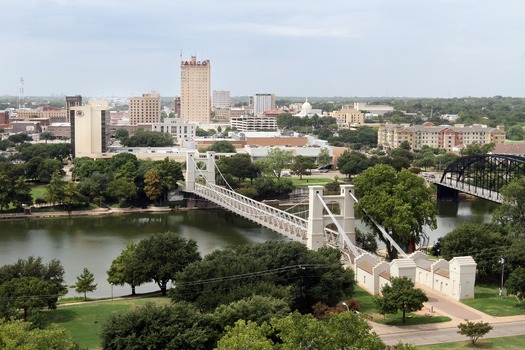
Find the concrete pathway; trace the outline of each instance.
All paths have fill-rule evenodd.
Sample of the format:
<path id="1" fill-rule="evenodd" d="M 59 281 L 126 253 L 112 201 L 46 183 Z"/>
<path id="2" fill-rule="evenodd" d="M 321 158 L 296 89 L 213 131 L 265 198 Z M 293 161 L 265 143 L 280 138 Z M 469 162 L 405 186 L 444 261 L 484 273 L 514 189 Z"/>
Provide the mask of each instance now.
<path id="1" fill-rule="evenodd" d="M 372 322 L 373 329 L 382 339 L 387 345 L 393 345 L 400 341 L 417 345 L 423 345 L 450 342 L 455 342 L 468 340 L 466 337 L 457 333 L 458 330 L 457 325 L 461 323 L 466 319 L 477 322 L 481 321 L 490 323 L 494 328 L 483 338 L 493 338 L 525 334 L 525 315 L 512 316 L 506 317 L 496 317 L 485 314 L 445 295 L 431 289 L 425 286 L 417 284 L 416 287 L 423 289 L 430 300 L 425 305 L 424 309 L 428 314 L 432 308 L 435 313 L 452 318 L 450 322 L 409 326 L 389 326 Z"/>

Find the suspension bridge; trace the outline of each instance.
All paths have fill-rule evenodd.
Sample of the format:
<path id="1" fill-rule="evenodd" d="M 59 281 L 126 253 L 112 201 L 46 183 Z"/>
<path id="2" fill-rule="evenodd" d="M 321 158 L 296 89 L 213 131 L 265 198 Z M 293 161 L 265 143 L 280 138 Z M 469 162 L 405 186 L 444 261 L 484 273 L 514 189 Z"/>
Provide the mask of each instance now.
<path id="1" fill-rule="evenodd" d="M 186 171 L 186 182 L 185 191 L 192 193 L 287 237 L 304 244 L 310 249 L 315 250 L 325 245 L 340 250 L 345 261 L 351 263 L 365 251 L 355 245 L 355 226 L 354 205 L 357 201 L 353 185 L 341 185 L 339 195 L 324 195 L 324 186 L 309 186 L 308 191 L 308 215 L 306 219 L 289 212 L 293 207 L 285 211 L 254 200 L 233 191 L 218 169 L 215 163 L 216 156 L 214 152 L 207 152 L 203 154 L 195 152 L 187 154 Z M 404 252 L 382 227 L 377 226 L 403 257 L 407 257 Z M 226 184 L 227 188 L 216 184 L 216 169 Z M 329 207 L 340 207 L 335 215 Z"/>

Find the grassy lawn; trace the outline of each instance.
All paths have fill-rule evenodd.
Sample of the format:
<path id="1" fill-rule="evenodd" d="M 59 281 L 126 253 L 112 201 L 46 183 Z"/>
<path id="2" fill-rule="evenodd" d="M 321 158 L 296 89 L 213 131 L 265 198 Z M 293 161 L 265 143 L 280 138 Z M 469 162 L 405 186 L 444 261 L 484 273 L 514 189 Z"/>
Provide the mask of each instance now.
<path id="1" fill-rule="evenodd" d="M 506 316 L 521 315 L 525 314 L 525 301 L 520 302 L 513 296 L 507 296 L 503 295 L 501 299 L 499 297 L 499 286 L 495 284 L 480 284 L 475 286 L 475 299 L 469 300 L 464 300 L 463 303 L 487 314 L 494 316 Z"/>
<path id="2" fill-rule="evenodd" d="M 433 323 L 446 322 L 451 321 L 450 317 L 442 316 L 432 316 L 432 317 L 410 313 L 407 314 L 406 324 L 402 324 L 402 313 L 398 312 L 397 314 L 387 315 L 386 318 L 376 312 L 375 305 L 373 301 L 373 296 L 363 289 L 356 285 L 354 297 L 360 306 L 360 312 L 370 315 L 372 320 L 375 322 L 383 324 L 400 326 L 405 325 L 413 325 Z"/>
<path id="3" fill-rule="evenodd" d="M 417 349 L 424 350 L 452 349 L 480 349 L 503 350 L 515 350 L 524 348 L 525 339 L 525 335 L 520 335 L 518 336 L 504 337 L 500 338 L 484 339 L 478 340 L 476 347 L 472 346 L 470 341 L 451 343 L 435 344 L 433 345 L 417 346 Z"/>
<path id="4" fill-rule="evenodd" d="M 124 300 L 95 302 L 91 302 L 75 305 L 62 305 L 55 310 L 49 311 L 49 316 L 50 322 L 55 323 L 69 331 L 75 342 L 79 345 L 81 349 L 100 349 L 101 341 L 99 336 L 101 331 L 102 326 L 108 318 L 110 314 L 117 312 L 125 312 L 135 306 L 142 305 L 153 302 L 167 303 L 171 302 L 169 298 L 153 297 L 155 298 L 136 298 Z"/>
<path id="5" fill-rule="evenodd" d="M 328 183 L 332 182 L 335 180 L 328 178 L 315 178 L 308 176 L 305 175 L 301 181 L 298 176 L 292 176 L 291 179 L 294 185 L 298 187 L 304 187 L 308 186 L 319 185 L 323 186 Z"/>
<path id="6" fill-rule="evenodd" d="M 31 192 L 33 199 L 34 200 L 36 200 L 38 198 L 44 198 L 44 195 L 46 191 L 46 186 L 44 185 L 39 185 L 31 187 Z"/>

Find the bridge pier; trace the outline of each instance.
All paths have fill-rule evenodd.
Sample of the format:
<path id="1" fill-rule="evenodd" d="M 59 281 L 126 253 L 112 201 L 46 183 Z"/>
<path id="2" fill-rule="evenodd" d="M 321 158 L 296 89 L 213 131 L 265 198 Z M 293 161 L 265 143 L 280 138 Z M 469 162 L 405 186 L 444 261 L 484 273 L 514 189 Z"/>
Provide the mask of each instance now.
<path id="1" fill-rule="evenodd" d="M 355 203 L 353 195 L 355 190 L 353 185 L 340 185 L 340 195 L 324 195 L 324 186 L 309 186 L 309 212 L 307 234 L 307 248 L 315 250 L 324 246 L 326 242 L 325 237 L 325 230 L 326 226 L 332 223 L 336 220 L 352 244 L 355 245 L 355 222 L 354 205 Z M 336 203 L 339 205 L 340 213 L 332 216 L 323 213 L 324 208 L 323 203 Z M 343 247 L 345 238 L 339 235 L 337 245 Z"/>
<path id="2" fill-rule="evenodd" d="M 459 191 L 455 189 L 449 187 L 443 186 L 439 183 L 435 183 L 437 192 L 437 199 L 451 199 L 455 202 L 459 201 L 458 200 Z"/>
<path id="3" fill-rule="evenodd" d="M 206 158 L 200 158 L 198 151 L 187 153 L 186 170 L 186 192 L 194 192 L 195 190 L 196 175 L 197 172 L 205 177 L 206 182 L 211 184 L 215 184 L 215 169 L 214 156 L 215 152 L 210 151 L 206 152 Z M 206 166 L 206 170 L 202 170 L 198 169 L 196 164 L 200 161 L 203 161 Z"/>

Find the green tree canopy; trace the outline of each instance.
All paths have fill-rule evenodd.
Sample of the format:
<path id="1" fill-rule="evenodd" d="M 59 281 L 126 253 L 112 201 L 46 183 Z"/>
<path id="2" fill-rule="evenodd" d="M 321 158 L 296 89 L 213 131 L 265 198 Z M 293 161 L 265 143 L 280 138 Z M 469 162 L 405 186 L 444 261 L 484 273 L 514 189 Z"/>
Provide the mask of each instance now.
<path id="1" fill-rule="evenodd" d="M 106 350 L 141 349 L 172 349 L 201 350 L 213 348 L 211 344 L 215 335 L 214 330 L 208 327 L 203 315 L 192 305 L 188 303 L 177 303 L 172 305 L 151 303 L 124 313 L 110 315 L 102 328 L 102 348 Z"/>
<path id="2" fill-rule="evenodd" d="M 376 307 L 380 314 L 395 314 L 401 310 L 403 323 L 406 321 L 406 313 L 421 310 L 424 302 L 428 301 L 428 298 L 424 292 L 420 289 L 415 287 L 414 283 L 407 277 L 403 276 L 404 277 L 392 277 L 390 280 L 390 284 L 385 285 L 381 290 L 382 297 L 375 298 L 374 300 Z"/>
<path id="3" fill-rule="evenodd" d="M 226 140 L 220 140 L 215 142 L 206 149 L 207 151 L 211 151 L 219 153 L 236 153 L 236 149 L 234 145 L 230 142 Z"/>
<path id="4" fill-rule="evenodd" d="M 146 131 L 139 128 L 134 135 L 126 139 L 122 139 L 122 144 L 127 147 L 168 147 L 173 146 L 173 137 L 169 133 L 150 131 Z"/>
<path id="5" fill-rule="evenodd" d="M 337 161 L 337 165 L 341 173 L 351 177 L 352 175 L 356 175 L 362 172 L 371 166 L 371 162 L 366 155 L 360 152 L 354 151 L 345 151 Z"/>
<path id="6" fill-rule="evenodd" d="M 500 192 L 503 202 L 495 211 L 493 217 L 493 222 L 501 225 L 512 237 L 525 237 L 525 177 L 521 177 L 513 180 L 501 188 Z"/>
<path id="7" fill-rule="evenodd" d="M 313 159 L 310 157 L 300 155 L 293 157 L 293 162 L 291 166 L 291 170 L 300 177 L 301 181 L 303 175 L 308 175 L 310 174 L 309 169 L 313 169 L 315 167 L 315 163 Z"/>
<path id="8" fill-rule="evenodd" d="M 125 249 L 123 249 L 120 255 L 112 261 L 111 265 L 108 271 L 107 270 L 108 277 L 107 281 L 113 285 L 119 285 L 130 284 L 132 291 L 132 295 L 136 295 L 135 287 L 141 284 L 140 281 L 136 281 L 135 275 L 132 264 L 133 253 L 136 247 L 135 243 L 132 241 L 128 243 Z"/>
<path id="9" fill-rule="evenodd" d="M 465 319 L 466 323 L 460 323 L 458 326 L 459 330 L 457 333 L 464 335 L 471 339 L 471 344 L 476 345 L 477 340 L 485 335 L 490 332 L 493 328 L 490 324 L 482 321 L 477 322 L 473 322 Z"/>
<path id="10" fill-rule="evenodd" d="M 353 274 L 351 270 L 344 270 L 340 262 L 340 251 L 328 248 L 322 248 L 316 251 L 310 251 L 303 244 L 296 242 L 267 242 L 262 244 L 238 247 L 214 252 L 206 256 L 202 261 L 189 265 L 177 275 L 177 283 L 170 293 L 173 299 L 194 302 L 197 306 L 206 310 L 214 308 L 221 304 L 233 302 L 256 294 L 286 300 L 290 308 L 308 312 L 316 302 L 321 301 L 328 305 L 335 305 L 343 295 L 351 295 L 353 291 Z"/>
<path id="11" fill-rule="evenodd" d="M 221 350 L 232 349 L 280 349 L 285 350 L 308 349 L 328 350 L 339 349 L 358 349 L 381 350 L 385 349 L 385 345 L 377 335 L 371 329 L 366 320 L 350 312 L 332 313 L 328 319 L 319 321 L 310 314 L 304 315 L 295 312 L 284 318 L 273 319 L 270 324 L 264 323 L 260 325 L 250 321 L 240 320 L 232 327 L 228 327 L 224 336 L 219 340 L 217 349 Z"/>
<path id="12" fill-rule="evenodd" d="M 176 273 L 182 270 L 189 264 L 201 260 L 200 255 L 197 249 L 197 243 L 193 240 L 188 240 L 172 232 L 153 234 L 138 242 L 133 252 L 131 262 L 131 267 L 136 277 L 136 282 L 144 282 L 155 281 L 161 290 L 163 295 L 166 295 L 167 285 L 168 281 L 175 281 Z"/>
<path id="13" fill-rule="evenodd" d="M 373 231 L 378 231 L 374 221 L 381 225 L 401 247 L 407 247 L 419 242 L 424 225 L 428 225 L 432 228 L 436 228 L 436 208 L 432 197 L 435 189 L 427 187 L 423 179 L 405 169 L 398 172 L 390 166 L 379 164 L 364 171 L 354 179 L 354 183 L 359 202 L 356 206 L 358 210 L 364 211 L 363 220 Z M 381 234 L 377 235 L 386 245 L 388 256 L 391 260 L 397 258 L 397 253 L 390 241 Z"/>
<path id="14" fill-rule="evenodd" d="M 72 284 L 71 288 L 75 288 L 76 293 L 83 293 L 84 295 L 84 300 L 87 300 L 87 296 L 86 293 L 95 291 L 97 286 L 94 282 L 95 279 L 93 274 L 86 268 L 84 268 L 82 273 L 78 276 L 77 277 L 77 281 L 73 286 Z"/>
<path id="15" fill-rule="evenodd" d="M 258 161 L 263 163 L 263 169 L 268 173 L 273 175 L 278 179 L 282 176 L 282 171 L 290 167 L 293 156 L 292 151 L 279 148 L 273 148 L 269 150 L 267 157 L 261 159 Z"/>
<path id="16" fill-rule="evenodd" d="M 443 258 L 448 260 L 458 256 L 472 256 L 477 263 L 477 269 L 478 277 L 483 277 L 493 274 L 497 274 L 501 266 L 499 262 L 502 253 L 509 244 L 507 239 L 500 234 L 498 226 L 489 224 L 481 224 L 463 223 L 456 228 L 441 239 L 441 254 Z"/>
<path id="17" fill-rule="evenodd" d="M 34 327 L 30 322 L 24 322 L 16 320 L 6 322 L 0 322 L 0 348 L 7 350 L 47 350 L 51 349 L 72 350 L 78 350 L 79 348 L 74 342 L 69 334 L 66 330 L 55 325 L 42 329 Z"/>
<path id="18" fill-rule="evenodd" d="M 515 295 L 522 298 L 522 300 L 525 295 L 525 267 L 519 267 L 512 271 L 509 277 L 505 283 L 505 287 L 508 293 Z"/>

